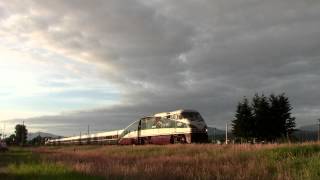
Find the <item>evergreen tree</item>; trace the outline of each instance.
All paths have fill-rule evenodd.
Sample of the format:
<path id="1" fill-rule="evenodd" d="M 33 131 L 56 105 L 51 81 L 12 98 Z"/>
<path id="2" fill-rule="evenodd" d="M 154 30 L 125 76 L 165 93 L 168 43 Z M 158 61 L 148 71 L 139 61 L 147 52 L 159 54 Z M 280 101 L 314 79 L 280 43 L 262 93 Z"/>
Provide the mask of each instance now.
<path id="1" fill-rule="evenodd" d="M 232 131 L 235 136 L 247 139 L 251 137 L 253 137 L 254 134 L 252 130 L 254 125 L 253 122 L 252 109 L 249 104 L 249 102 L 247 98 L 245 98 L 244 97 L 243 102 L 239 102 L 236 113 L 235 118 L 232 122 L 233 129 Z"/>
<path id="2" fill-rule="evenodd" d="M 252 108 L 253 106 L 253 113 L 255 124 L 255 136 L 261 140 L 268 140 L 272 138 L 270 136 L 273 134 L 269 131 L 272 131 L 272 124 L 268 123 L 270 122 L 270 104 L 266 96 L 263 93 L 260 97 L 258 94 L 256 94 L 253 99 Z"/>
<path id="3" fill-rule="evenodd" d="M 238 104 L 236 113 L 235 118 L 233 121 L 233 133 L 236 137 L 247 138 L 257 138 L 261 140 L 272 141 L 278 138 L 285 137 L 289 138 L 295 129 L 295 118 L 291 116 L 291 112 L 292 108 L 287 97 L 283 94 L 277 95 L 271 94 L 268 99 L 265 95 L 261 95 L 256 94 L 252 100 L 252 105 L 250 106 L 248 99 L 245 98 L 243 101 Z"/>
<path id="4" fill-rule="evenodd" d="M 281 94 L 280 96 L 279 94 L 279 99 L 282 105 L 283 109 L 282 115 L 281 117 L 285 123 L 284 125 L 285 133 L 287 136 L 287 137 L 291 136 L 291 135 L 295 130 L 296 123 L 295 122 L 295 117 L 292 117 L 291 114 L 291 110 L 293 109 L 289 101 L 288 97 L 285 96 L 285 94 Z"/>
<path id="5" fill-rule="evenodd" d="M 273 95 L 270 96 L 270 100 L 271 104 L 272 104 L 271 109 L 273 120 L 276 124 L 275 124 L 277 128 L 275 134 L 277 131 L 277 137 L 288 137 L 292 134 L 295 129 L 295 118 L 291 116 L 291 112 L 292 108 L 289 101 L 288 97 L 286 97 L 284 93 L 277 96 Z"/>
<path id="6" fill-rule="evenodd" d="M 273 138 L 284 137 L 285 135 L 285 124 L 286 120 L 283 117 L 283 109 L 284 111 L 283 105 L 280 99 L 280 96 L 277 96 L 273 94 L 271 94 L 269 98 L 270 104 L 271 105 L 270 110 L 271 114 L 270 123 L 274 124 L 273 125 L 272 128 Z"/>
<path id="7" fill-rule="evenodd" d="M 295 129 L 296 125 L 295 120 L 296 119 L 295 117 L 291 117 L 287 119 L 286 122 L 285 126 L 287 138 L 290 138 L 293 132 L 297 130 Z"/>

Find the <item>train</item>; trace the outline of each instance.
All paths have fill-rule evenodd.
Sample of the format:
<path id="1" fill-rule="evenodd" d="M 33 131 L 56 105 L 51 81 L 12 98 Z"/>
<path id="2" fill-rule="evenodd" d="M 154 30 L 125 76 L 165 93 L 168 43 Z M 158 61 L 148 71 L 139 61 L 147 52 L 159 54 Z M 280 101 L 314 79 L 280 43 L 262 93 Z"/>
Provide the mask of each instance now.
<path id="1" fill-rule="evenodd" d="M 168 112 L 157 113 L 151 116 L 146 116 L 135 121 L 125 128 L 124 129 L 105 132 L 63 138 L 57 139 L 53 139 L 46 141 L 46 145 L 56 145 L 79 144 L 93 144 L 126 145 L 161 144 L 172 144 L 183 143 L 187 144 L 194 143 L 204 143 L 208 142 L 207 126 L 204 120 L 198 111 L 194 110 L 181 109 L 179 110 Z"/>

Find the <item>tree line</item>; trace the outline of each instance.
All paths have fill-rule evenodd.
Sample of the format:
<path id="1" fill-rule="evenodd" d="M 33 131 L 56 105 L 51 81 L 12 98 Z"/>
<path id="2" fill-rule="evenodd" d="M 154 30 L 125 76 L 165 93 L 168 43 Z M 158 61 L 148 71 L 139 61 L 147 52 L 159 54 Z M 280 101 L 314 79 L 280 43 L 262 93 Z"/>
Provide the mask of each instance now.
<path id="1" fill-rule="evenodd" d="M 23 124 L 17 124 L 15 127 L 15 133 L 10 135 L 10 136 L 4 139 L 7 145 L 17 145 L 21 146 L 30 145 L 40 145 L 44 144 L 45 140 L 45 138 L 40 136 L 40 135 L 36 137 L 29 141 L 27 141 L 28 133 L 27 127 Z"/>
<path id="2" fill-rule="evenodd" d="M 27 143 L 27 139 L 28 131 L 25 125 L 23 124 L 17 124 L 15 127 L 15 133 L 10 135 L 10 136 L 4 139 L 6 143 L 6 144 L 11 145 L 18 145 L 23 146 Z"/>
<path id="3" fill-rule="evenodd" d="M 245 96 L 243 100 L 238 103 L 235 115 L 235 117 L 232 122 L 232 132 L 235 137 L 242 140 L 249 141 L 253 140 L 268 141 L 273 141 L 281 139 L 289 139 L 295 130 L 296 123 L 295 122 L 295 117 L 292 117 L 291 113 L 292 107 L 289 101 L 288 96 L 287 98 L 284 93 L 277 95 L 271 94 L 268 98 L 264 95 L 255 94 L 255 95 L 250 102 Z"/>

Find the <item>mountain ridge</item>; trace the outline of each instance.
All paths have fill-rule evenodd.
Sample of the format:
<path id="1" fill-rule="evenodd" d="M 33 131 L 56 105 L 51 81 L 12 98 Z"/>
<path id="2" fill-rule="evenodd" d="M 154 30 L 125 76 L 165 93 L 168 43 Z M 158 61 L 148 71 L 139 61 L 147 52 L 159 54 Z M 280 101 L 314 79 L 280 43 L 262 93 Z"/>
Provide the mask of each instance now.
<path id="1" fill-rule="evenodd" d="M 28 133 L 27 138 L 28 141 L 33 139 L 38 136 L 50 138 L 58 138 L 63 136 L 61 136 L 45 132 L 37 131 L 39 132 L 32 132 Z"/>

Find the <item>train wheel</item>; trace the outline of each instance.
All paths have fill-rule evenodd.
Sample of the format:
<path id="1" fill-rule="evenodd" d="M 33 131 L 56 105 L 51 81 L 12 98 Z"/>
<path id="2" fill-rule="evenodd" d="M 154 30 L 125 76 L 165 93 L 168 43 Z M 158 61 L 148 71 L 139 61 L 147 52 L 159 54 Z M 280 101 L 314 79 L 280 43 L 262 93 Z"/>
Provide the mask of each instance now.
<path id="1" fill-rule="evenodd" d="M 184 138 L 185 139 L 183 136 L 171 136 L 170 141 L 171 144 L 180 144 L 185 142 Z"/>
<path id="2" fill-rule="evenodd" d="M 181 138 L 181 143 L 185 144 L 186 143 L 186 139 L 184 135 L 182 135 Z"/>
<path id="3" fill-rule="evenodd" d="M 170 142 L 171 144 L 175 144 L 175 136 L 171 136 L 170 138 Z"/>

